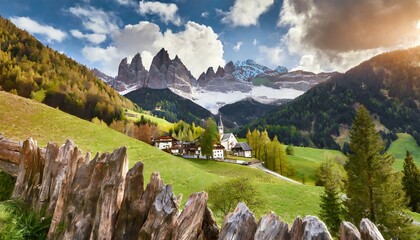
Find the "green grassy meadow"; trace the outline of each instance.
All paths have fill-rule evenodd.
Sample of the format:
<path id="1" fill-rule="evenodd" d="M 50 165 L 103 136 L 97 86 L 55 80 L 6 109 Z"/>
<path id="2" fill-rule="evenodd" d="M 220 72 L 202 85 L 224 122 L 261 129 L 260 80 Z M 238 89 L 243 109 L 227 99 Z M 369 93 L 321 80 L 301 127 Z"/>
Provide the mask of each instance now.
<path id="1" fill-rule="evenodd" d="M 404 159 L 406 155 L 406 150 L 410 151 L 417 166 L 420 167 L 420 146 L 418 146 L 415 140 L 411 135 L 404 133 L 397 133 L 398 139 L 391 144 L 388 150 L 388 153 L 392 154 L 395 156 L 396 160 L 394 164 L 394 166 L 397 170 L 401 170 L 403 169 L 403 165 Z"/>
<path id="2" fill-rule="evenodd" d="M 31 137 L 38 141 L 40 146 L 45 146 L 49 141 L 63 143 L 67 139 L 72 139 L 84 152 L 89 151 L 93 153 L 100 152 L 108 152 L 125 145 L 128 150 L 128 158 L 132 167 L 136 161 L 142 161 L 145 165 L 144 169 L 146 182 L 152 172 L 159 171 L 166 184 L 172 184 L 175 194 L 183 194 L 183 203 L 191 193 L 205 190 L 211 184 L 233 176 L 245 175 L 253 180 L 260 188 L 269 202 L 264 208 L 263 213 L 273 211 L 290 224 L 297 215 L 304 216 L 309 214 L 316 215 L 319 211 L 319 198 L 322 188 L 311 186 L 296 185 L 280 180 L 257 169 L 245 166 L 202 160 L 188 160 L 167 154 L 147 144 L 129 137 L 105 126 L 91 123 L 39 103 L 0 91 L 0 132 L 6 137 L 18 140 L 23 140 Z M 222 219 L 218 218 L 220 225 Z"/>
<path id="3" fill-rule="evenodd" d="M 294 166 L 296 170 L 296 176 L 292 178 L 301 182 L 304 177 L 305 184 L 314 185 L 316 179 L 315 174 L 316 170 L 321 163 L 330 158 L 335 159 L 338 161 L 344 161 L 346 158 L 342 152 L 334 150 L 322 149 L 318 149 L 306 147 L 298 147 L 294 146 L 294 155 L 287 155 L 288 164 Z"/>
<path id="4" fill-rule="evenodd" d="M 127 113 L 131 116 L 126 116 L 128 120 L 135 122 L 135 121 L 140 120 L 140 119 L 143 115 L 144 118 L 156 123 L 157 123 L 160 128 L 164 131 L 168 131 L 173 125 L 174 124 L 167 121 L 164 119 L 153 116 L 149 114 L 144 113 L 140 113 L 127 109 L 126 110 L 126 115 Z"/>

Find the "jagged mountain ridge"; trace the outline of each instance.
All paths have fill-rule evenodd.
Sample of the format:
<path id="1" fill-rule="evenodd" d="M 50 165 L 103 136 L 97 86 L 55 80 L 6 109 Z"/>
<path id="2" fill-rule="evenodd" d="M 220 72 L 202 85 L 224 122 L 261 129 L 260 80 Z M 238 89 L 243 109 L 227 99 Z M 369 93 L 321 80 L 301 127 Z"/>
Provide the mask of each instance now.
<path id="1" fill-rule="evenodd" d="M 148 71 L 144 68 L 140 54 L 135 55 L 135 56 L 129 65 L 126 57 L 120 62 L 118 74 L 113 81 L 106 82 L 119 91 L 123 95 L 139 88 L 163 89 L 168 88 L 172 91 L 181 96 L 189 99 L 211 111 L 213 114 L 217 114 L 220 107 L 239 101 L 246 98 L 252 98 L 264 104 L 275 104 L 285 99 L 293 99 L 320 82 L 327 80 L 333 75 L 328 73 L 322 74 L 295 72 L 288 72 L 286 68 L 279 66 L 274 70 L 256 63 L 252 60 L 240 61 L 234 63 L 230 61 L 224 67 L 219 66 L 216 70 L 211 66 L 196 79 L 191 74 L 187 67 L 182 62 L 178 56 L 171 60 L 167 51 L 162 48 L 153 59 L 152 63 Z M 103 75 L 97 73 L 98 76 L 104 79 Z"/>
<path id="2" fill-rule="evenodd" d="M 162 48 L 153 59 L 149 70 L 147 71 L 143 65 L 141 55 L 137 53 L 129 65 L 127 58 L 122 59 L 119 65 L 118 74 L 113 81 L 109 82 L 110 85 L 124 94 L 131 90 L 141 88 L 164 89 L 169 88 L 176 92 L 190 94 L 193 92 L 193 88 L 196 84 L 196 80 L 182 62 L 180 58 L 177 55 L 174 59 L 170 59 L 167 51 Z"/>

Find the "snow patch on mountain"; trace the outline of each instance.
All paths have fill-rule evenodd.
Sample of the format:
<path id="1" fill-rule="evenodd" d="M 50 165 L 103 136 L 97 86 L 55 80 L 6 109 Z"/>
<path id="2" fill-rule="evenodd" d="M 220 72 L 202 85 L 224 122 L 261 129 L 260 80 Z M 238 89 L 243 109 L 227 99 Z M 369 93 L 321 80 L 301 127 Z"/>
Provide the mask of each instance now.
<path id="1" fill-rule="evenodd" d="M 195 93 L 192 99 L 194 102 L 210 111 L 214 114 L 217 114 L 219 109 L 220 108 L 225 105 L 237 102 L 246 98 L 252 98 L 255 100 L 266 104 L 278 102 L 279 99 L 293 99 L 303 94 L 305 92 L 289 88 L 275 89 L 263 86 L 254 86 L 250 92 L 246 93 L 238 91 L 220 92 L 211 91 L 207 91 L 196 89 Z"/>
<path id="2" fill-rule="evenodd" d="M 234 77 L 239 80 L 243 81 L 247 81 L 249 78 L 254 77 L 258 75 L 272 70 L 267 67 L 261 65 L 257 63 L 250 59 L 243 61 L 238 61 L 233 65 L 235 65 L 235 69 L 233 73 Z"/>

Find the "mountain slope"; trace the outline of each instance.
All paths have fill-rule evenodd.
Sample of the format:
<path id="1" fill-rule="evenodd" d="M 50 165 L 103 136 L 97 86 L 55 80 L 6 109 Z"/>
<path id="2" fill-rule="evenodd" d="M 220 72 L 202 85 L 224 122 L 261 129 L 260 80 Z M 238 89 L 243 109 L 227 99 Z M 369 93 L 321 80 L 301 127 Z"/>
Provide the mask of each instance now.
<path id="1" fill-rule="evenodd" d="M 272 110 L 276 108 L 276 105 L 264 104 L 257 101 L 251 98 L 249 98 L 236 102 L 237 103 L 228 104 L 219 109 L 219 111 L 222 115 L 222 119 L 225 126 L 229 128 L 235 128 L 239 126 L 243 126 L 249 124 L 253 121 L 258 119 L 265 115 Z"/>
<path id="2" fill-rule="evenodd" d="M 129 99 L 141 107 L 142 109 L 150 111 L 155 115 L 159 117 L 164 118 L 168 121 L 172 122 L 176 122 L 180 120 L 183 120 L 190 123 L 194 122 L 198 124 L 201 123 L 202 120 L 214 116 L 208 110 L 198 105 L 190 100 L 177 95 L 168 89 L 159 89 L 141 88 L 124 95 Z"/>
<path id="3" fill-rule="evenodd" d="M 134 109 L 132 102 L 122 97 L 113 89 L 105 83 L 98 79 L 89 69 L 66 56 L 51 49 L 43 45 L 27 32 L 20 29 L 13 25 L 10 21 L 0 17 L 0 86 L 3 90 L 15 93 L 26 98 L 33 98 L 53 107 L 57 107 L 64 111 L 85 119 L 91 119 L 94 117 L 99 117 L 109 124 L 114 118 L 118 119 L 122 117 L 124 107 Z"/>
<path id="4" fill-rule="evenodd" d="M 410 134 L 420 143 L 420 47 L 411 49 L 396 51 L 379 55 L 365 62 L 343 74 L 335 75 L 329 80 L 314 87 L 301 96 L 288 104 L 281 106 L 249 127 L 267 128 L 271 135 L 277 134 L 279 138 L 287 143 L 310 145 L 338 149 L 338 143 L 343 144 L 346 140 L 349 128 L 355 113 L 355 108 L 362 103 L 375 117 L 378 129 L 391 133 L 406 132 Z M 246 129 L 242 129 L 241 135 L 245 134 Z"/>

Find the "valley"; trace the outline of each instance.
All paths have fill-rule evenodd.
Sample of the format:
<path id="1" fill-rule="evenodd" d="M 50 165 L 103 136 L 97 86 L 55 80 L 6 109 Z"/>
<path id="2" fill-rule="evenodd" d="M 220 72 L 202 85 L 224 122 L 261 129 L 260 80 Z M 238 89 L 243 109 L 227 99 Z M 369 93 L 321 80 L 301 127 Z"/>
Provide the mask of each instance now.
<path id="1" fill-rule="evenodd" d="M 420 229 L 411 227 L 410 216 L 418 223 L 419 219 L 417 204 L 420 200 L 420 86 L 420 47 L 416 47 L 382 53 L 342 73 L 333 71 L 316 73 L 295 69 L 290 71 L 284 66 L 266 67 L 253 60 L 230 61 L 216 68 L 210 67 L 196 77 L 183 61 L 191 63 L 161 46 L 154 56 L 150 53 L 150 68 L 146 70 L 143 52 L 121 59 L 116 77 L 109 76 L 96 68 L 91 69 L 43 44 L 27 32 L 20 29 L 7 19 L 0 17 L 0 135 L 18 141 L 34 138 L 42 148 L 53 142 L 61 145 L 68 139 L 72 140 L 85 152 L 102 153 L 126 146 L 129 166 L 133 167 L 139 160 L 144 163 L 145 184 L 154 172 L 159 172 L 165 183 L 171 184 L 176 195 L 185 196 L 178 204 L 183 207 L 191 194 L 203 191 L 209 192 L 218 184 L 230 185 L 232 181 L 253 183 L 243 191 L 256 187 L 255 195 L 261 200 L 251 208 L 258 219 L 271 210 L 291 226 L 296 216 L 319 215 L 334 235 L 338 233 L 337 225 L 342 220 L 357 222 L 367 217 L 377 224 L 387 237 L 393 235 L 418 237 Z M 252 162 L 303 184 L 297 184 L 269 174 Z M 0 202 L 0 233 L 6 228 L 2 226 L 2 217 L 6 216 L 7 206 Z M 218 224 L 222 226 L 226 213 L 216 209 L 214 214 Z M 209 207 L 214 204 L 216 194 L 209 195 Z M 229 164 L 229 159 L 239 159 L 241 164 Z M 0 171 L 0 179 L 11 177 Z M 243 196 L 233 201 L 248 201 Z M 328 218 L 333 214 L 336 218 L 333 223 Z M 370 205 L 360 210 L 368 200 Z M 18 226 L 12 221 L 9 226 Z"/>

